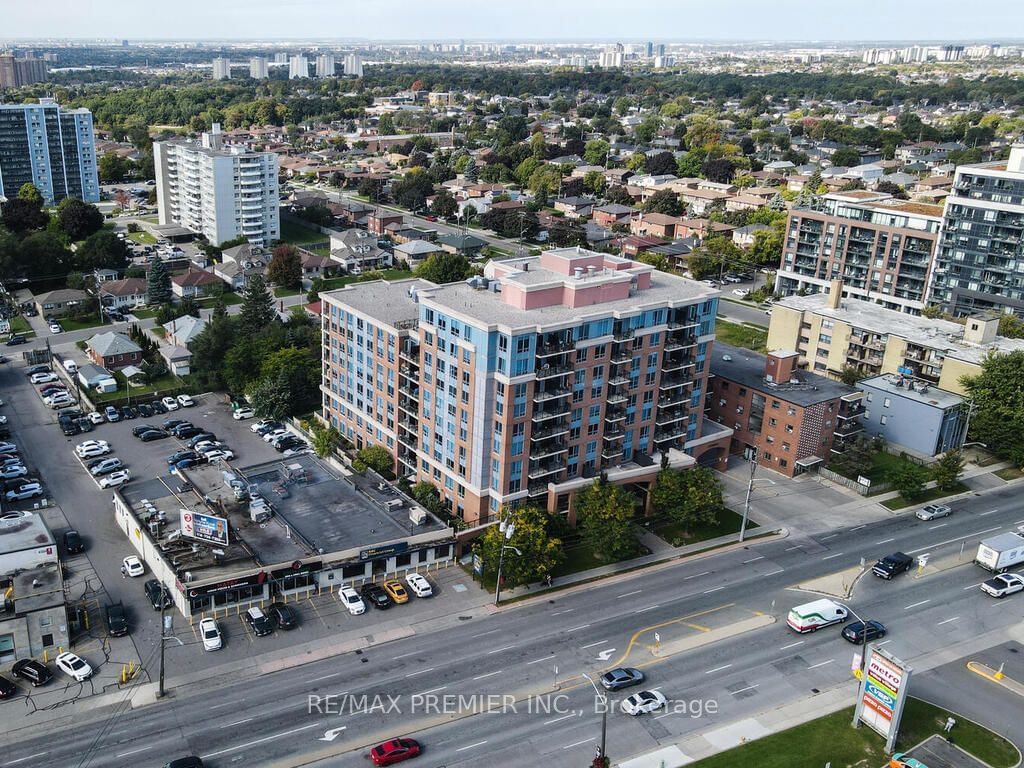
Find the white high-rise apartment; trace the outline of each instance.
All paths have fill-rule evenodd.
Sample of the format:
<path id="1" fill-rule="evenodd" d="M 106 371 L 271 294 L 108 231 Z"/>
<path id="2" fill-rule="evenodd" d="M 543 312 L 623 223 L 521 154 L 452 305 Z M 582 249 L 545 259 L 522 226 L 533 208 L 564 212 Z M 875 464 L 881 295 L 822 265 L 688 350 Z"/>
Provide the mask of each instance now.
<path id="1" fill-rule="evenodd" d="M 214 124 L 210 133 L 203 133 L 200 142 L 182 139 L 153 143 L 160 225 L 177 224 L 204 235 L 213 246 L 244 235 L 250 243 L 265 246 L 280 238 L 278 168 L 278 156 L 272 152 L 253 152 L 240 147 L 224 147 L 219 124 Z"/>
<path id="2" fill-rule="evenodd" d="M 249 74 L 252 79 L 268 79 L 268 63 L 266 57 L 251 57 L 249 65 Z"/>
<path id="3" fill-rule="evenodd" d="M 360 55 L 355 53 L 351 53 L 346 55 L 344 62 L 344 72 L 346 76 L 363 77 L 363 63 Z"/>
<path id="4" fill-rule="evenodd" d="M 276 52 L 274 56 L 274 63 L 281 64 L 287 64 L 289 61 L 289 54 L 286 52 Z"/>
<path id="5" fill-rule="evenodd" d="M 230 79 L 231 75 L 231 64 L 229 59 L 221 57 L 213 58 L 212 67 L 214 80 L 221 80 Z"/>
<path id="6" fill-rule="evenodd" d="M 303 55 L 295 55 L 290 58 L 289 63 L 289 79 L 300 79 L 309 77 L 309 67 L 307 58 Z"/>
<path id="7" fill-rule="evenodd" d="M 336 68 L 336 59 L 334 54 L 318 54 L 316 61 L 316 77 L 334 77 Z"/>

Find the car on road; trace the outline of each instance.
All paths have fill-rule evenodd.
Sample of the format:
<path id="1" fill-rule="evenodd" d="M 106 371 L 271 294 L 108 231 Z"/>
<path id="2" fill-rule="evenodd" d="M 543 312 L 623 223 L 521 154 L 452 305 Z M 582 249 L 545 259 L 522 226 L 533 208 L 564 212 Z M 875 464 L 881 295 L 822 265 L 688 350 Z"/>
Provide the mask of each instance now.
<path id="1" fill-rule="evenodd" d="M 952 514 L 951 506 L 939 504 L 928 504 L 914 514 L 920 520 L 928 521 L 948 516 Z"/>
<path id="2" fill-rule="evenodd" d="M 395 738 L 375 746 L 369 751 L 369 756 L 374 766 L 389 766 L 413 758 L 421 754 L 422 749 L 419 743 L 413 739 L 403 738 Z"/>
<path id="3" fill-rule="evenodd" d="M 129 627 L 127 617 L 127 613 L 122 602 L 105 605 L 105 617 L 109 636 L 116 637 L 125 636 L 129 634 Z"/>
<path id="4" fill-rule="evenodd" d="M 910 570 L 914 562 L 914 558 L 902 552 L 896 552 L 882 558 L 873 566 L 872 571 L 876 576 L 888 580 L 901 573 Z"/>
<path id="5" fill-rule="evenodd" d="M 12 346 L 19 345 L 27 343 L 27 339 L 25 336 L 18 334 L 12 334 L 5 344 L 8 346 Z"/>
<path id="6" fill-rule="evenodd" d="M 653 712 L 666 706 L 667 704 L 667 698 L 659 691 L 649 691 L 645 690 L 632 695 L 623 700 L 620 705 L 624 713 L 636 716 Z"/>
<path id="7" fill-rule="evenodd" d="M 44 686 L 52 680 L 53 675 L 50 669 L 44 664 L 34 659 L 22 659 L 15 662 L 10 671 L 14 677 L 27 681 L 34 687 Z"/>
<path id="8" fill-rule="evenodd" d="M 629 667 L 618 667 L 603 674 L 600 678 L 601 685 L 607 690 L 612 691 L 616 691 L 642 683 L 645 679 L 643 672 L 638 669 Z"/>
<path id="9" fill-rule="evenodd" d="M 148 599 L 155 610 L 160 610 L 161 607 L 168 608 L 173 605 L 173 600 L 170 591 L 164 588 L 160 581 L 154 579 L 144 582 L 144 590 Z"/>
<path id="10" fill-rule="evenodd" d="M 236 409 L 232 413 L 232 418 L 235 420 L 244 420 L 255 416 L 255 411 L 250 407 L 244 407 Z"/>
<path id="11" fill-rule="evenodd" d="M 246 622 L 256 637 L 272 634 L 274 627 L 274 621 L 258 607 L 253 606 L 247 609 L 244 615 Z"/>
<path id="12" fill-rule="evenodd" d="M 981 588 L 985 593 L 993 597 L 1002 598 L 1020 591 L 1024 591 L 1024 575 L 1013 573 L 1004 573 L 996 576 L 982 583 Z"/>
<path id="13" fill-rule="evenodd" d="M 283 630 L 290 630 L 298 627 L 298 614 L 291 606 L 278 602 L 272 602 L 267 608 L 266 614 L 273 620 L 277 627 Z"/>
<path id="14" fill-rule="evenodd" d="M 32 374 L 30 377 L 30 382 L 35 385 L 59 381 L 58 375 L 52 372 L 49 371 Z"/>
<path id="15" fill-rule="evenodd" d="M 50 332 L 53 334 L 59 334 L 63 332 L 63 328 L 57 323 L 50 323 L 48 327 Z"/>
<path id="16" fill-rule="evenodd" d="M 174 397 L 167 396 L 160 400 L 161 404 L 170 411 L 176 411 L 180 407 L 178 402 Z"/>
<path id="17" fill-rule="evenodd" d="M 199 633 L 203 643 L 204 651 L 215 651 L 222 648 L 222 637 L 219 628 L 215 619 L 211 618 L 205 618 L 200 621 L 199 629 Z"/>
<path id="18" fill-rule="evenodd" d="M 186 394 L 181 394 L 176 397 L 178 402 L 181 407 L 192 407 L 196 405 L 195 401 L 190 395 Z"/>
<path id="19" fill-rule="evenodd" d="M 395 604 L 403 604 L 409 602 L 409 595 L 400 581 L 396 580 L 386 580 L 383 584 L 383 589 Z"/>
<path id="20" fill-rule="evenodd" d="M 65 553 L 69 555 L 78 554 L 85 551 L 85 544 L 79 532 L 74 529 L 69 529 L 63 535 L 63 542 Z"/>
<path id="21" fill-rule="evenodd" d="M 841 633 L 842 637 L 853 644 L 862 644 L 883 638 L 887 635 L 887 630 L 884 625 L 877 621 L 869 620 L 865 622 L 859 621 L 851 622 L 844 627 Z"/>
<path id="22" fill-rule="evenodd" d="M 360 590 L 360 596 L 368 603 L 379 609 L 383 610 L 391 607 L 393 603 L 387 592 L 378 585 L 369 583 L 362 586 Z"/>
<path id="23" fill-rule="evenodd" d="M 12 463 L 10 464 L 6 464 L 0 467 L 0 478 L 5 480 L 28 476 L 27 467 L 19 463 Z"/>
<path id="24" fill-rule="evenodd" d="M 17 488 L 6 491 L 5 497 L 8 502 L 13 501 L 31 499 L 29 498 L 40 497 L 44 494 L 41 484 L 37 481 L 33 481 L 25 484 Z"/>
<path id="25" fill-rule="evenodd" d="M 83 682 L 93 675 L 93 670 L 87 662 L 76 654 L 71 652 L 63 652 L 58 655 L 55 660 L 56 666 L 63 672 L 78 682 Z"/>
<path id="26" fill-rule="evenodd" d="M 366 605 L 354 588 L 347 586 L 341 586 L 338 591 L 338 598 L 346 608 L 351 615 L 360 615 L 366 612 Z"/>
<path id="27" fill-rule="evenodd" d="M 145 571 L 145 567 L 139 557 L 135 555 L 124 557 L 122 567 L 125 574 L 130 577 L 139 577 L 143 575 Z"/>
<path id="28" fill-rule="evenodd" d="M 101 459 L 94 463 L 90 462 L 89 469 L 90 473 L 95 477 L 100 477 L 124 468 L 123 462 L 118 457 L 115 457 Z"/>
<path id="29" fill-rule="evenodd" d="M 149 442 L 168 438 L 170 434 L 165 431 L 158 429 L 151 430 L 148 430 L 142 433 L 138 437 L 143 442 Z"/>
<path id="30" fill-rule="evenodd" d="M 81 458 L 92 458 L 108 454 L 112 451 L 108 441 L 98 440 L 88 440 L 78 444 L 75 448 L 75 454 Z"/>
<path id="31" fill-rule="evenodd" d="M 115 407 L 108 405 L 105 409 L 104 414 L 108 422 L 119 422 L 121 419 L 121 414 Z"/>
<path id="32" fill-rule="evenodd" d="M 131 477 L 130 472 L 124 468 L 113 472 L 102 478 L 99 482 L 100 487 L 106 489 L 118 487 L 130 481 Z"/>
<path id="33" fill-rule="evenodd" d="M 20 692 L 19 687 L 4 677 L 0 677 L 0 700 L 8 699 Z"/>
<path id="34" fill-rule="evenodd" d="M 162 768 L 204 768 L 204 765 L 200 757 L 196 756 L 187 756 L 189 757 L 180 758 L 173 760 L 165 764 Z"/>
<path id="35" fill-rule="evenodd" d="M 433 589 L 430 583 L 425 577 L 418 573 L 413 572 L 406 574 L 405 579 L 406 583 L 410 590 L 419 598 L 426 598 L 433 596 Z"/>

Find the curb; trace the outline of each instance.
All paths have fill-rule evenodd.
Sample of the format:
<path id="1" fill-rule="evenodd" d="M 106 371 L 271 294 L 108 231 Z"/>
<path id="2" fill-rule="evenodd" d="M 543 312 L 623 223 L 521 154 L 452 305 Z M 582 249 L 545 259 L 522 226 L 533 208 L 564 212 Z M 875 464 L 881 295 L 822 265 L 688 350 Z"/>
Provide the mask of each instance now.
<path id="1" fill-rule="evenodd" d="M 1004 675 L 1001 671 L 993 669 L 982 663 L 973 661 L 970 661 L 965 665 L 968 670 L 990 681 L 1019 696 L 1024 697 L 1024 684 Z"/>

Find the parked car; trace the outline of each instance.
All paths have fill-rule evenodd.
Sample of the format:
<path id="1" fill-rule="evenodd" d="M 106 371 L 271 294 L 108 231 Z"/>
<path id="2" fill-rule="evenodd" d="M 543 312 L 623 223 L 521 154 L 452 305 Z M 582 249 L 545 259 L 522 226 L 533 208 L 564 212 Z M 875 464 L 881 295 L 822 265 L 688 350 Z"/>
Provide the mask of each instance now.
<path id="1" fill-rule="evenodd" d="M 354 588 L 347 586 L 341 586 L 338 591 L 338 597 L 351 615 L 360 615 L 366 612 L 366 605 Z"/>
<path id="2" fill-rule="evenodd" d="M 376 766 L 383 766 L 392 765 L 418 756 L 422 750 L 420 745 L 416 740 L 405 738 L 396 738 L 374 746 L 369 753 L 372 763 Z"/>
<path id="3" fill-rule="evenodd" d="M 145 571 L 145 568 L 140 558 L 135 555 L 131 555 L 124 558 L 122 567 L 126 575 L 130 577 L 139 577 L 143 575 Z"/>
<path id="4" fill-rule="evenodd" d="M 112 406 L 108 405 L 105 409 L 104 414 L 108 422 L 119 422 L 121 419 L 121 415 L 119 411 Z"/>
<path id="5" fill-rule="evenodd" d="M 143 403 L 136 406 L 140 417 L 144 417 L 148 418 L 154 414 L 152 407 L 148 404 Z"/>
<path id="6" fill-rule="evenodd" d="M 173 600 L 170 591 L 164 588 L 160 581 L 154 579 L 144 582 L 144 591 L 151 604 L 155 610 L 161 610 L 161 608 L 170 608 L 173 604 Z"/>
<path id="7" fill-rule="evenodd" d="M 167 458 L 167 463 L 170 467 L 185 459 L 198 457 L 199 454 L 195 451 L 191 450 L 179 450 Z"/>
<path id="8" fill-rule="evenodd" d="M 217 437 L 213 432 L 204 431 L 188 439 L 187 444 L 194 449 L 199 443 L 209 441 L 216 441 Z"/>
<path id="9" fill-rule="evenodd" d="M 205 618 L 200 621 L 199 629 L 199 633 L 203 643 L 204 651 L 215 651 L 222 648 L 222 637 L 219 628 L 215 619 L 211 618 Z"/>
<path id="10" fill-rule="evenodd" d="M 169 433 L 163 430 L 154 429 L 152 430 L 148 430 L 139 435 L 139 439 L 143 442 L 149 442 L 157 440 L 165 439 L 169 437 Z"/>
<path id="11" fill-rule="evenodd" d="M 63 332 L 63 328 L 57 323 L 49 323 L 49 329 L 52 334 L 58 334 Z"/>
<path id="12" fill-rule="evenodd" d="M 624 713 L 636 716 L 653 712 L 666 706 L 667 704 L 667 698 L 659 691 L 641 691 L 623 700 L 620 705 Z"/>
<path id="13" fill-rule="evenodd" d="M 268 635 L 272 632 L 274 628 L 273 621 L 259 608 L 254 606 L 247 609 L 244 615 L 246 622 L 256 637 Z"/>
<path id="14" fill-rule="evenodd" d="M 89 664 L 83 659 L 77 655 L 71 652 L 63 652 L 56 657 L 55 662 L 56 666 L 63 672 L 78 682 L 83 682 L 93 675 L 93 670 Z"/>
<path id="15" fill-rule="evenodd" d="M 130 471 L 123 469 L 114 472 L 102 478 L 99 482 L 100 487 L 104 489 L 115 488 L 127 483 L 131 478 Z"/>
<path id="16" fill-rule="evenodd" d="M 142 424 L 136 426 L 132 428 L 132 432 L 133 436 L 138 437 L 143 433 L 147 431 L 160 429 L 152 424 Z"/>
<path id="17" fill-rule="evenodd" d="M 101 458 L 95 463 L 91 462 L 89 466 L 90 473 L 95 477 L 100 477 L 111 473 L 124 467 L 123 463 L 118 457 Z"/>
<path id="18" fill-rule="evenodd" d="M 177 418 L 170 418 L 162 421 L 162 427 L 166 430 L 170 431 L 180 425 L 188 423 L 186 420 Z"/>
<path id="19" fill-rule="evenodd" d="M 615 691 L 642 683 L 645 678 L 643 672 L 638 669 L 629 667 L 620 667 L 608 671 L 600 677 L 600 681 L 603 687 L 610 691 Z"/>
<path id="20" fill-rule="evenodd" d="M 63 536 L 63 542 L 65 553 L 69 555 L 79 554 L 85 551 L 85 545 L 81 536 L 77 530 L 73 529 L 68 529 Z"/>
<path id="21" fill-rule="evenodd" d="M 43 490 L 41 484 L 37 481 L 23 484 L 19 488 L 6 491 L 5 497 L 8 502 L 12 501 L 23 500 L 43 496 Z"/>
<path id="22" fill-rule="evenodd" d="M 980 587 L 985 593 L 997 598 L 1003 598 L 1009 595 L 1017 592 L 1024 591 L 1024 575 L 1013 573 L 1005 573 L 996 576 L 984 582 Z"/>
<path id="23" fill-rule="evenodd" d="M 360 596 L 368 603 L 379 609 L 383 610 L 391 607 L 392 601 L 386 592 L 377 584 L 369 583 L 362 586 L 360 590 Z"/>
<path id="24" fill-rule="evenodd" d="M 105 617 L 109 636 L 116 637 L 125 636 L 129 634 L 129 628 L 126 611 L 122 602 L 105 605 Z"/>
<path id="25" fill-rule="evenodd" d="M 242 420 L 254 417 L 256 412 L 250 407 L 242 407 L 233 411 L 232 416 L 233 420 Z"/>
<path id="26" fill-rule="evenodd" d="M 426 598 L 433 596 L 433 590 L 429 581 L 419 573 L 411 572 L 405 576 L 406 583 L 411 591 L 419 598 Z"/>
<path id="27" fill-rule="evenodd" d="M 918 519 L 928 521 L 951 515 L 952 511 L 951 507 L 947 505 L 937 504 L 929 504 L 916 512 L 915 515 Z"/>
<path id="28" fill-rule="evenodd" d="M 172 397 L 168 396 L 162 398 L 160 402 L 166 408 L 170 411 L 175 411 L 180 407 L 178 401 Z"/>
<path id="29" fill-rule="evenodd" d="M 283 630 L 291 630 L 298 626 L 298 616 L 295 610 L 288 605 L 278 602 L 272 602 L 267 609 L 267 614 L 275 623 L 277 627 Z"/>
<path id="30" fill-rule="evenodd" d="M 407 603 L 409 599 L 408 593 L 400 581 L 396 580 L 386 580 L 383 584 L 384 590 L 394 603 L 399 604 Z"/>
<path id="31" fill-rule="evenodd" d="M 123 419 L 132 420 L 138 417 L 138 412 L 133 406 L 127 405 L 121 409 Z"/>
<path id="32" fill-rule="evenodd" d="M 192 407 L 196 405 L 195 401 L 190 395 L 186 394 L 181 394 L 177 396 L 177 400 L 180 406 L 185 407 Z"/>
<path id="33" fill-rule="evenodd" d="M 203 454 L 208 462 L 223 461 L 229 461 L 234 459 L 235 455 L 232 450 L 217 448 L 216 449 L 204 451 Z"/>
<path id="34" fill-rule="evenodd" d="M 181 440 L 185 440 L 194 437 L 203 433 L 203 428 L 192 426 L 183 427 L 185 426 L 181 426 L 173 431 L 174 436 Z"/>
<path id="35" fill-rule="evenodd" d="M 159 400 L 155 400 L 151 402 L 150 401 L 149 405 L 154 414 L 166 414 L 168 411 L 167 407 Z"/>
<path id="36" fill-rule="evenodd" d="M 280 439 L 282 440 L 291 434 L 289 431 L 283 428 L 280 428 L 269 431 L 262 435 L 264 442 L 271 443 Z"/>
<path id="37" fill-rule="evenodd" d="M 27 476 L 28 472 L 27 467 L 20 463 L 11 463 L 0 466 L 0 479 L 8 480 Z"/>
<path id="38" fill-rule="evenodd" d="M 9 454 L 16 454 L 18 451 L 16 444 L 9 442 L 0 442 L 0 453 Z"/>
<path id="39" fill-rule="evenodd" d="M 0 677 L 0 700 L 3 700 L 11 698 L 21 691 L 19 687 L 4 677 Z"/>
<path id="40" fill-rule="evenodd" d="M 27 342 L 27 338 L 20 334 L 12 334 L 5 344 L 8 346 L 14 346 L 23 344 Z"/>
<path id="41" fill-rule="evenodd" d="M 33 384 L 44 384 L 58 381 L 59 379 L 55 373 L 47 371 L 30 375 L 30 382 Z"/>
<path id="42" fill-rule="evenodd" d="M 103 440 L 88 440 L 78 444 L 75 448 L 75 453 L 80 458 L 91 458 L 108 454 L 112 451 L 108 442 Z"/>
<path id="43" fill-rule="evenodd" d="M 39 687 L 47 684 L 52 680 L 53 675 L 49 668 L 44 664 L 34 659 L 22 659 L 15 662 L 10 671 L 14 677 L 27 681 L 34 687 Z"/>
<path id="44" fill-rule="evenodd" d="M 97 425 L 104 423 L 105 420 L 104 415 L 96 411 L 93 411 L 86 415 L 88 419 L 92 424 Z"/>

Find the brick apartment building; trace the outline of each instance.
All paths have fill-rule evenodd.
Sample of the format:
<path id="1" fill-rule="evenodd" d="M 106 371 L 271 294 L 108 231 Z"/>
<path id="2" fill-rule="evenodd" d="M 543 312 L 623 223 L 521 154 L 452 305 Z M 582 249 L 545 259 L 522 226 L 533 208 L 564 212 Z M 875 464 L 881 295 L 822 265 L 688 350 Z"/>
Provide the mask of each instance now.
<path id="1" fill-rule="evenodd" d="M 794 351 L 779 351 L 763 355 L 719 342 L 715 344 L 708 390 L 707 417 L 733 430 L 730 452 L 750 458 L 756 453 L 760 465 L 792 477 L 829 458 L 831 453 L 841 451 L 845 442 L 864 432 L 859 417 L 863 412 L 862 393 L 847 385 L 797 368 L 798 353 Z"/>
<path id="2" fill-rule="evenodd" d="M 649 484 L 658 472 L 662 451 L 677 468 L 702 463 L 723 467 L 730 433 L 702 416 L 718 296 L 715 290 L 627 259 L 568 247 L 528 258 L 489 262 L 483 277 L 440 286 L 421 280 L 363 283 L 323 294 L 324 416 L 358 447 L 379 443 L 393 453 L 399 475 L 433 483 L 452 512 L 471 525 L 492 521 L 504 505 L 531 503 L 571 516 L 571 496 L 604 471 L 610 482 Z"/>

